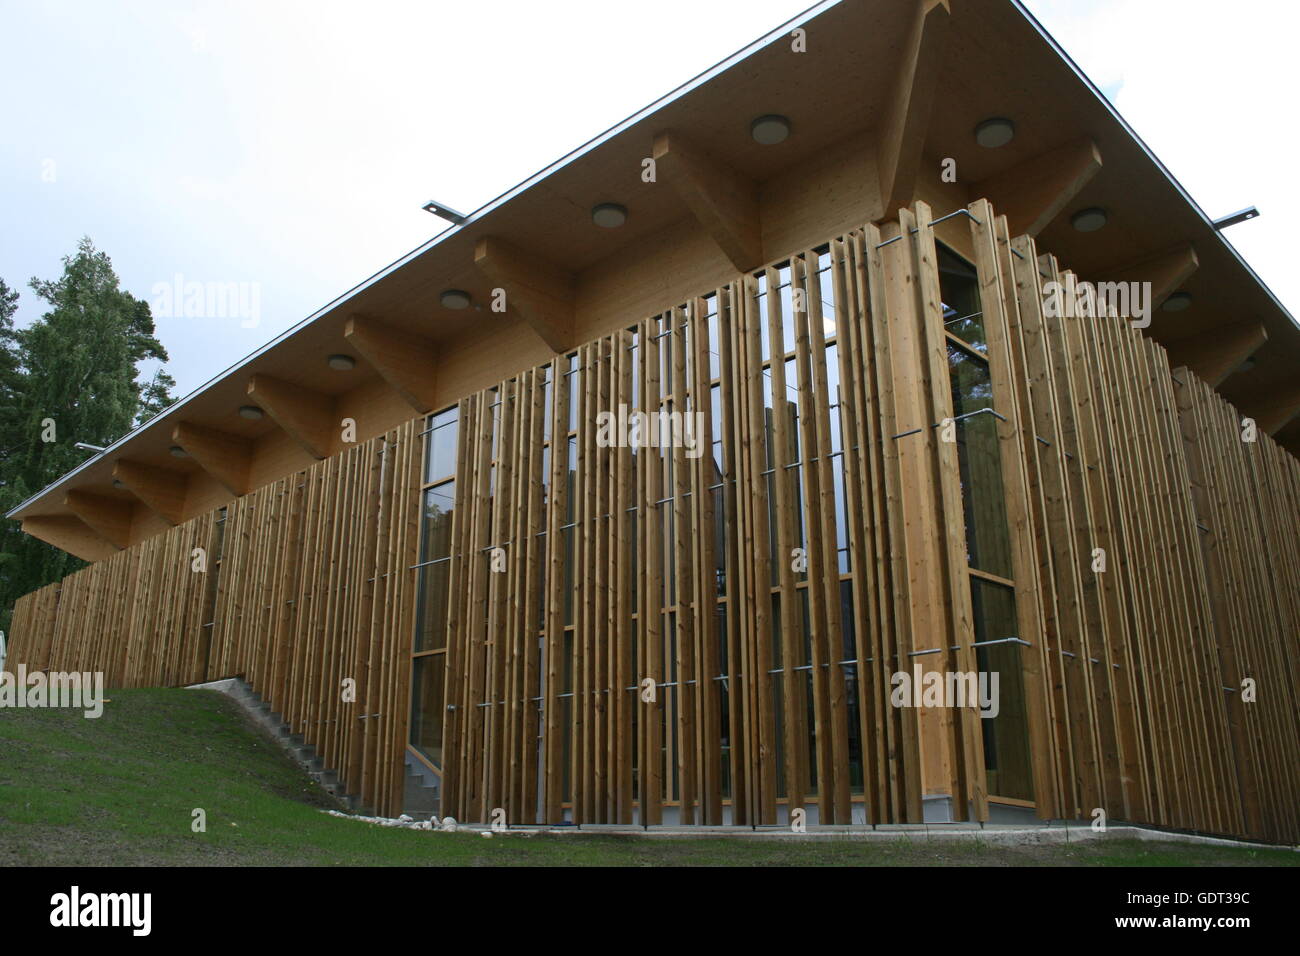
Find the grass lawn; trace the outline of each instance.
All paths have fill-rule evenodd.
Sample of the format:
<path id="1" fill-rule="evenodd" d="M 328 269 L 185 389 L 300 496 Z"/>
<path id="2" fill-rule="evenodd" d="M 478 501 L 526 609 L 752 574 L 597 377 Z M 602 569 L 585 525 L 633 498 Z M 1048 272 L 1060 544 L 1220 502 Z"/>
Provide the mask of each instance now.
<path id="1" fill-rule="evenodd" d="M 724 839 L 674 840 L 579 834 L 497 837 L 382 828 L 326 815 L 329 799 L 272 741 L 261 735 L 231 700 L 217 693 L 179 690 L 117 690 L 98 720 L 84 719 L 80 711 L 0 709 L 0 865 L 457 865 L 772 866 L 1082 865 L 1147 866 L 1297 865 L 1300 855 L 1287 850 L 1257 850 L 1119 840 L 1053 847 L 1006 847 L 902 840 L 888 844 L 841 839 L 801 842 Z M 192 810 L 206 810 L 207 833 L 191 832 Z"/>

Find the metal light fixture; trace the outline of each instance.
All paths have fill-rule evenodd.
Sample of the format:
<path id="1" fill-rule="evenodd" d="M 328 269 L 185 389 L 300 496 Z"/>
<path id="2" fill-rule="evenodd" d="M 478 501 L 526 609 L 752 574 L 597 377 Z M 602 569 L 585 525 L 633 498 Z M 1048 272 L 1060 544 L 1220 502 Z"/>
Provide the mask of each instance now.
<path id="1" fill-rule="evenodd" d="M 467 308 L 471 302 L 471 297 L 469 293 L 462 290 L 454 289 L 449 289 L 442 292 L 440 296 L 440 302 L 443 308 L 455 310 L 459 310 Z"/>
<path id="2" fill-rule="evenodd" d="M 434 200 L 430 200 L 420 208 L 448 221 L 455 225 L 460 225 L 468 219 L 468 216 Z"/>
<path id="3" fill-rule="evenodd" d="M 781 143 L 788 138 L 791 130 L 791 124 L 787 117 L 777 114 L 767 114 L 754 119 L 751 123 L 750 132 L 753 139 L 763 145 L 773 145 Z"/>
<path id="4" fill-rule="evenodd" d="M 1161 306 L 1162 311 L 1166 312 L 1175 313 L 1184 311 L 1189 308 L 1192 302 L 1192 297 L 1190 293 L 1183 291 L 1179 291 L 1170 295 Z"/>
<path id="5" fill-rule="evenodd" d="M 1093 207 L 1076 212 L 1071 218 L 1071 224 L 1077 231 L 1087 233 L 1098 231 L 1107 225 L 1108 215 L 1105 209 Z"/>
<path id="6" fill-rule="evenodd" d="M 74 447 L 78 449 L 102 453 L 106 448 L 83 442 L 74 442 Z"/>
<path id="7" fill-rule="evenodd" d="M 1213 221 L 1214 228 L 1220 231 L 1229 227 L 1254 218 L 1257 218 L 1260 214 L 1256 207 L 1252 206 L 1237 212 Z"/>
<path id="8" fill-rule="evenodd" d="M 1015 125 L 1011 120 L 1001 117 L 993 117 L 985 120 L 976 126 L 974 134 L 977 143 L 982 147 L 992 149 L 1003 147 L 1012 141 L 1015 135 Z"/>
<path id="9" fill-rule="evenodd" d="M 239 415 L 243 418 L 254 421 L 263 419 L 264 414 L 263 410 L 259 406 L 251 405 L 244 405 L 239 408 Z"/>
<path id="10" fill-rule="evenodd" d="M 327 362 L 330 368 L 335 370 L 346 371 L 353 369 L 356 363 L 355 359 L 351 356 L 346 354 L 333 354 L 328 357 Z"/>
<path id="11" fill-rule="evenodd" d="M 190 457 L 188 454 L 181 446 L 175 445 L 169 447 L 169 452 L 173 457 L 181 459 Z"/>
<path id="12" fill-rule="evenodd" d="M 628 214 L 626 207 L 615 203 L 602 203 L 592 207 L 591 214 L 593 223 L 602 228 L 618 228 L 625 224 Z"/>

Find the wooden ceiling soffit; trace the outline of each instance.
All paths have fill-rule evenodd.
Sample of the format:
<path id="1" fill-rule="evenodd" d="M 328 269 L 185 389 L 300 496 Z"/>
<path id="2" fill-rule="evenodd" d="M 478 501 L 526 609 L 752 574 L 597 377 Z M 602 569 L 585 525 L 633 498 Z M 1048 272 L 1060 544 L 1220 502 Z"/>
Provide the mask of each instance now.
<path id="1" fill-rule="evenodd" d="M 1268 333 L 1261 321 L 1242 321 L 1217 328 L 1209 332 L 1174 341 L 1166 346 L 1171 367 L 1185 366 L 1198 377 L 1216 389 L 1268 340 Z"/>
<path id="2" fill-rule="evenodd" d="M 24 532 L 76 557 L 89 562 L 98 561 L 116 554 L 120 549 L 102 537 L 77 516 L 65 514 L 61 515 L 41 515 L 24 518 L 21 525 Z"/>
<path id="3" fill-rule="evenodd" d="M 80 490 L 71 490 L 65 495 L 64 506 L 102 538 L 119 549 L 129 547 L 133 506 L 130 502 Z"/>
<path id="4" fill-rule="evenodd" d="M 691 211 L 695 219 L 711 237 L 739 272 L 746 273 L 760 266 L 764 261 L 761 242 L 760 216 L 755 183 L 726 165 L 711 158 L 680 134 L 666 130 L 655 137 L 653 147 L 656 176 L 674 190 Z"/>
<path id="5" fill-rule="evenodd" d="M 347 319 L 344 329 L 344 338 L 408 404 L 421 413 L 431 412 L 435 405 L 435 372 L 437 351 L 430 340 L 376 320 L 354 315 Z"/>
<path id="6" fill-rule="evenodd" d="M 1103 164 L 1100 152 L 1093 140 L 1082 140 L 1026 160 L 1011 168 L 979 182 L 972 187 L 972 194 L 988 199 L 999 213 L 1007 217 L 1011 236 L 1026 235 L 1037 237 L 1078 195 L 1100 170 Z"/>
<path id="7" fill-rule="evenodd" d="M 900 63 L 894 74 L 897 84 L 888 101 L 878 138 L 878 161 L 884 217 L 890 217 L 911 201 L 926 138 L 933 101 L 940 77 L 944 75 L 942 60 L 946 49 L 951 16 L 948 0 L 914 0 L 915 11 Z"/>
<path id="8" fill-rule="evenodd" d="M 173 428 L 172 439 L 207 473 L 235 496 L 242 496 L 248 492 L 253 449 L 252 442 L 244 437 L 187 422 L 180 422 Z"/>
<path id="9" fill-rule="evenodd" d="M 112 476 L 149 508 L 173 526 L 183 523 L 188 480 L 187 475 L 125 459 L 119 459 L 114 466 Z"/>
<path id="10" fill-rule="evenodd" d="M 554 353 L 563 353 L 573 346 L 575 280 L 573 275 L 502 239 L 495 237 L 484 237 L 477 242 L 475 250 L 475 265 L 496 287 L 504 290 L 507 309 L 520 315 Z"/>
<path id="11" fill-rule="evenodd" d="M 341 425 L 335 414 L 335 401 L 333 397 L 262 374 L 254 374 L 247 385 L 247 394 L 260 407 L 295 441 L 316 459 L 328 458 L 341 436 Z"/>

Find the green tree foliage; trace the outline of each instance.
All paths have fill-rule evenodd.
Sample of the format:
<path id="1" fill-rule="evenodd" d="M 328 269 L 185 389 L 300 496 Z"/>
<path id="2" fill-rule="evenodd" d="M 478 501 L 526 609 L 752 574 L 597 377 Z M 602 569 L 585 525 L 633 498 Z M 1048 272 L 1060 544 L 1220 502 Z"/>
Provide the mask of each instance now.
<path id="1" fill-rule="evenodd" d="M 83 237 L 74 255 L 63 258 L 64 272 L 56 281 L 31 280 L 30 289 L 49 306 L 41 318 L 25 328 L 15 329 L 12 321 L 19 295 L 0 280 L 0 512 L 6 512 L 86 460 L 92 453 L 73 447 L 77 441 L 105 447 L 171 403 L 173 380 L 160 368 L 149 380 L 138 381 L 142 361 L 166 362 L 168 354 L 155 336 L 150 306 L 121 288 L 108 256 Z M 84 566 L 82 561 L 21 532 L 17 521 L 0 522 L 0 630 L 7 630 L 15 599 Z M 43 441 L 52 420 L 55 441 Z"/>

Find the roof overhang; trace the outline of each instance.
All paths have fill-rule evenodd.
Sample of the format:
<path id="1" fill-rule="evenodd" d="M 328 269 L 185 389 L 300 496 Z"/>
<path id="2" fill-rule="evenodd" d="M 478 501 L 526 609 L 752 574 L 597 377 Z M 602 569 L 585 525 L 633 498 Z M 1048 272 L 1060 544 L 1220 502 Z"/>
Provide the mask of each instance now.
<path id="1" fill-rule="evenodd" d="M 803 166 L 858 148 L 886 121 L 918 5 L 942 0 L 830 0 L 817 4 L 524 181 L 364 281 L 9 512 L 9 518 L 67 515 L 69 491 L 135 504 L 133 492 L 113 486 L 115 464 L 122 459 L 183 476 L 199 466 L 170 457 L 173 427 L 181 420 L 257 443 L 278 426 L 236 417 L 254 375 L 326 396 L 383 384 L 365 364 L 342 379 L 315 359 L 348 349 L 347 322 L 355 316 L 380 318 L 387 327 L 450 351 L 472 349 L 490 322 L 519 319 L 443 309 L 438 296 L 446 288 L 465 289 L 480 303 L 488 301 L 494 282 L 476 259 L 488 239 L 531 252 L 554 275 L 582 276 L 647 247 L 692 213 L 673 190 L 642 188 L 640 167 L 663 131 L 706 146 L 712 159 L 760 186 L 786 181 Z M 1101 279 L 1191 246 L 1200 267 L 1179 281 L 1193 296 L 1193 307 L 1176 314 L 1158 312 L 1148 333 L 1175 351 L 1194 349 L 1244 325 L 1265 330 L 1250 372 L 1231 369 L 1218 388 L 1244 409 L 1290 388 L 1300 354 L 1300 329 L 1291 315 L 1124 120 L 1019 1 L 951 0 L 951 21 L 924 140 L 923 162 L 956 158 L 963 182 L 979 184 L 1083 142 L 1092 143 L 1105 161 L 1074 196 L 1069 209 L 1104 206 L 1112 215 L 1104 233 L 1079 234 L 1062 214 L 1042 226 L 1038 245 L 1084 277 Z M 795 133 L 779 149 L 756 148 L 748 133 L 751 119 L 767 112 L 790 116 Z M 1001 150 L 983 150 L 971 136 L 976 123 L 990 116 L 1015 118 L 1017 138 Z M 593 227 L 588 210 L 605 200 L 621 203 L 629 210 L 628 224 L 614 231 Z M 807 31 L 810 54 L 792 53 L 789 36 L 797 26 Z M 1277 434 L 1294 452 L 1300 445 L 1299 420 Z"/>

